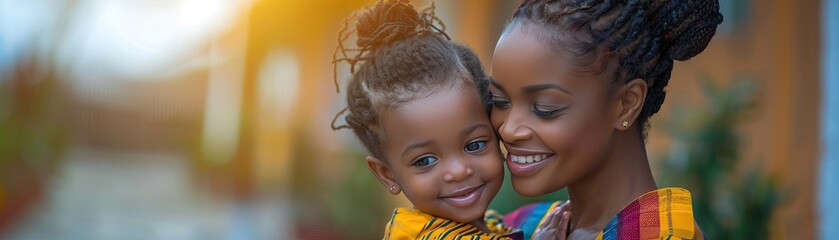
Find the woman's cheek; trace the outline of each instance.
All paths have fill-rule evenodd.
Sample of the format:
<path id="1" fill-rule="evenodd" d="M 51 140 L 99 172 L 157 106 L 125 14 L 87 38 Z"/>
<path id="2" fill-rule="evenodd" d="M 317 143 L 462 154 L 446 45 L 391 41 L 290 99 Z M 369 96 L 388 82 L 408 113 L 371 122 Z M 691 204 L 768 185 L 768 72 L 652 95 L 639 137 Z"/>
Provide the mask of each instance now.
<path id="1" fill-rule="evenodd" d="M 555 123 L 551 124 L 549 123 L 542 126 L 541 136 L 543 142 L 554 151 L 561 156 L 566 157 L 571 153 L 572 147 L 569 147 L 574 144 L 576 132 L 577 131 L 570 123 L 564 122 L 566 123 Z"/>
<path id="2" fill-rule="evenodd" d="M 497 109 L 493 109 L 491 114 L 490 116 L 490 120 L 493 130 L 497 133 L 498 129 L 500 128 L 502 123 L 503 123 L 507 116 L 507 115 L 506 111 L 501 111 Z M 499 139 L 500 141 L 500 136 Z"/>
<path id="3" fill-rule="evenodd" d="M 599 134 L 597 129 L 592 127 L 597 124 L 591 121 L 578 120 L 569 118 L 553 124 L 546 127 L 543 141 L 563 159 L 573 159 L 584 158 L 589 155 L 597 154 L 596 150 L 600 144 L 598 138 Z"/>

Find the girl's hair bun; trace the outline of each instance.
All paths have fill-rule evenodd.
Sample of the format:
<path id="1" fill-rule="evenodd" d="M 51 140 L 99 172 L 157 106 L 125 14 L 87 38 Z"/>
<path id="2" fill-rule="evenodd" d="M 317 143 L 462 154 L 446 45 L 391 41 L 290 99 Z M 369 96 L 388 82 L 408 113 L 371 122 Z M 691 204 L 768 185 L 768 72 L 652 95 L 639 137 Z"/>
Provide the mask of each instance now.
<path id="1" fill-rule="evenodd" d="M 389 44 L 419 34 L 424 23 L 420 15 L 410 3 L 406 0 L 386 0 L 378 3 L 372 9 L 368 9 L 359 15 L 356 27 L 358 39 L 356 43 L 359 48 L 365 49 L 374 50 L 381 46 Z"/>

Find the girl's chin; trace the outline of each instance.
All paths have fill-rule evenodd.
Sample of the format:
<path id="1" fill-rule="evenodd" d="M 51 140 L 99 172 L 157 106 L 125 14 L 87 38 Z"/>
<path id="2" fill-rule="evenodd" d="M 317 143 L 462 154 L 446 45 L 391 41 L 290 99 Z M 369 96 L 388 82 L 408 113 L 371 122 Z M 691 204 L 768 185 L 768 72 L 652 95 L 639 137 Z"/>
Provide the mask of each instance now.
<path id="1" fill-rule="evenodd" d="M 477 220 L 482 220 L 486 211 L 486 210 L 480 212 L 480 214 L 469 214 L 469 216 L 466 216 L 460 215 L 447 218 L 453 221 L 463 223 L 470 223 Z"/>

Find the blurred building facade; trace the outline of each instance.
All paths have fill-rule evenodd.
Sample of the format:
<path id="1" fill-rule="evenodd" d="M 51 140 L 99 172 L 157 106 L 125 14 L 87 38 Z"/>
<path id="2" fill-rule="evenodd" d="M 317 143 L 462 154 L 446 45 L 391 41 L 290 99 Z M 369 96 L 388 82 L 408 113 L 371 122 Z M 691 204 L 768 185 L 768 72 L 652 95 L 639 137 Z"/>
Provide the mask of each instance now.
<path id="1" fill-rule="evenodd" d="M 26 214 L 35 214 L 51 194 L 52 179 L 60 179 L 60 170 L 45 170 L 34 177 L 11 178 L 9 172 L 18 172 L 22 168 L 64 168 L 64 155 L 90 159 L 86 149 L 171 153 L 180 167 L 189 187 L 237 213 L 222 216 L 241 216 L 238 206 L 242 204 L 285 210 L 262 222 L 257 214 L 245 215 L 243 222 L 260 222 L 270 235 L 229 234 L 229 239 L 300 238 L 378 237 L 391 208 L 408 204 L 404 198 L 386 196 L 362 165 L 364 152 L 348 131 L 334 132 L 329 127 L 332 118 L 346 105 L 341 94 L 335 92 L 331 60 L 342 20 L 360 8 L 376 3 L 372 0 L 324 1 L 263 0 L 259 1 L 182 1 L 172 3 L 131 1 L 122 5 L 100 1 L 68 1 L 49 14 L 53 19 L 34 26 L 47 29 L 28 38 L 4 35 L 0 63 L 0 95 L 16 97 L 0 99 L 0 134 L 9 135 L 10 129 L 37 129 L 22 122 L 49 122 L 62 131 L 61 143 L 44 150 L 29 150 L 17 142 L 0 155 L 13 161 L 4 162 L 0 179 L 0 227 L 0 233 L 26 231 Z M 823 1 L 784 1 L 720 0 L 725 21 L 706 51 L 690 61 L 676 64 L 662 111 L 654 117 L 648 148 L 652 161 L 658 161 L 659 154 L 674 147 L 665 127 L 659 127 L 678 107 L 702 101 L 699 79 L 707 78 L 724 87 L 744 77 L 757 82 L 757 106 L 751 119 L 738 130 L 743 139 L 741 169 L 757 166 L 779 179 L 787 200 L 772 214 L 771 235 L 776 239 L 814 239 L 819 229 L 819 173 L 824 147 L 822 136 L 824 66 L 821 56 L 824 48 Z M 457 0 L 435 2 L 438 12 L 453 39 L 475 49 L 488 71 L 495 43 L 518 1 Z M 31 166 L 27 152 L 52 151 L 57 162 L 50 167 Z M 163 26 L 176 23 L 181 25 L 167 34 L 184 36 L 154 38 L 154 28 L 132 28 L 132 24 Z M 55 9 L 37 1 L 28 5 L 2 0 L 2 9 Z M 17 189 L 13 185 L 44 184 L 41 198 Z M 28 114 L 23 109 L 41 109 L 33 102 L 51 101 L 46 115 Z M 54 83 L 47 97 L 32 97 L 39 83 Z M 127 54 L 95 60 L 110 49 L 128 48 Z M 348 78 L 347 66 L 338 66 L 338 77 L 342 90 Z M 35 21 L 26 17 L 7 14 L 6 30 L 16 21 Z M 111 36 L 115 38 L 100 46 L 85 39 Z M 371 215 L 361 221 L 347 218 L 363 212 Z M 156 60 L 122 62 L 119 57 Z M 102 13 L 102 18 L 84 19 L 90 13 Z M 36 42 L 31 45 L 15 43 L 18 38 Z M 430 1 L 414 1 L 416 6 L 428 6 Z M 150 57 L 155 52 L 169 53 L 164 57 Z M 340 212 L 358 203 L 356 211 Z M 118 14 L 134 11 L 133 15 L 122 18 Z M 175 42 L 166 48 L 162 42 Z"/>

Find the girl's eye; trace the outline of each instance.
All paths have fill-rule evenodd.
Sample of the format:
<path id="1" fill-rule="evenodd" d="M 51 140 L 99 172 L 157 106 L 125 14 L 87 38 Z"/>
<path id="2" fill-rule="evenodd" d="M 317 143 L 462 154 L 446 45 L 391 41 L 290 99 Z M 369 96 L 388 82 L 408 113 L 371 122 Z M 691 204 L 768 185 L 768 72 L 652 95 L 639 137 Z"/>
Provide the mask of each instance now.
<path id="1" fill-rule="evenodd" d="M 476 152 L 482 149 L 483 149 L 486 144 L 486 141 L 475 141 L 469 143 L 465 146 L 465 150 L 468 152 Z"/>
<path id="2" fill-rule="evenodd" d="M 510 101 L 502 97 L 496 95 L 492 95 L 491 99 L 490 100 L 490 104 L 496 107 L 504 109 L 509 107 L 510 103 Z"/>
<path id="3" fill-rule="evenodd" d="M 423 167 L 436 163 L 438 160 L 436 157 L 432 156 L 425 156 L 420 158 L 413 163 L 414 166 Z"/>
<path id="4" fill-rule="evenodd" d="M 537 115 L 541 117 L 551 117 L 555 115 L 557 113 L 565 109 L 565 107 L 557 109 L 540 109 L 540 107 L 536 106 L 534 106 L 532 112 Z"/>

